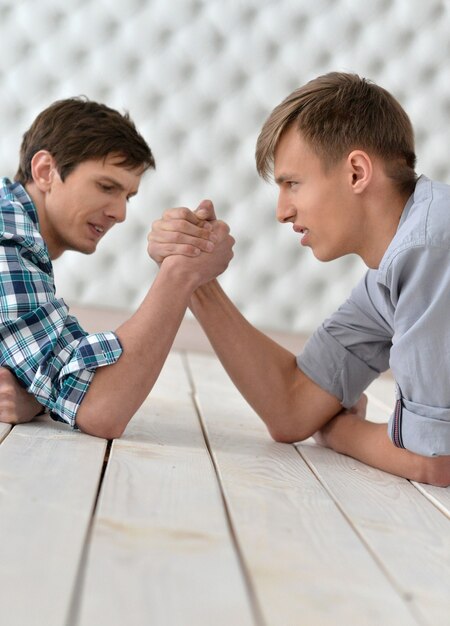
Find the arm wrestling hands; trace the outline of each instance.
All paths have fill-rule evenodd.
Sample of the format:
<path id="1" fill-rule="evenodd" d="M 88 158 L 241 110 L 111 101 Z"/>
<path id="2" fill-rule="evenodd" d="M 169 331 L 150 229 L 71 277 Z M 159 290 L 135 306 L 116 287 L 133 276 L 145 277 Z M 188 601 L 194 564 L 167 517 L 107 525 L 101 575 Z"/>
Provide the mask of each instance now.
<path id="1" fill-rule="evenodd" d="M 277 441 L 299 441 L 313 435 L 317 443 L 354 458 L 372 466 L 409 479 L 440 486 L 450 486 L 450 457 L 427 458 L 394 446 L 387 434 L 386 424 L 366 421 L 367 397 L 363 394 L 353 409 L 343 409 L 338 401 L 312 383 L 297 367 L 293 359 L 255 329 L 232 307 L 218 285 L 214 281 L 200 290 L 201 295 L 194 294 L 191 307 L 207 333 L 218 355 L 233 381 L 266 424 L 271 435 Z M 215 241 L 207 234 L 212 232 L 215 216 L 212 203 L 204 200 L 194 213 L 185 209 L 171 209 L 165 212 L 161 220 L 156 221 L 148 238 L 150 255 L 159 265 L 170 255 L 180 254 L 195 256 L 208 251 L 207 241 Z M 263 382 L 262 387 L 247 378 L 257 369 L 259 361 L 265 363 L 265 373 L 254 373 L 254 379 L 260 378 Z M 250 355 L 250 361 L 239 368 L 236 347 L 241 346 L 240 354 Z M 264 387 L 269 387 L 278 406 L 274 407 L 264 393 Z M 216 300 L 218 307 L 211 307 L 212 300 Z M 213 330 L 215 317 L 217 330 Z M 294 416 L 285 420 L 289 413 Z M 268 376 L 271 384 L 266 385 Z"/>
<path id="2" fill-rule="evenodd" d="M 216 244 L 223 245 L 224 239 L 228 237 L 234 242 L 229 233 L 229 228 L 224 222 L 217 220 L 212 202 L 208 200 L 203 200 L 195 211 L 182 207 L 169 209 L 165 211 L 160 219 L 155 221 L 148 236 L 148 252 L 151 258 L 159 265 L 167 258 L 177 255 L 196 258 L 203 252 L 209 253 L 213 251 Z"/>

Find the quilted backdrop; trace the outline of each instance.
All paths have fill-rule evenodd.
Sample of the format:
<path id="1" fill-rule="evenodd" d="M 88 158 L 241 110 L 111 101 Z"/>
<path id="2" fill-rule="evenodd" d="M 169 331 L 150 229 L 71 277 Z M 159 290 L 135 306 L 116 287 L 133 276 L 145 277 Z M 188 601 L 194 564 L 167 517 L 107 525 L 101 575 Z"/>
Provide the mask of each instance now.
<path id="1" fill-rule="evenodd" d="M 450 108 L 450 2 L 431 0 L 205 0 L 0 0 L 0 76 L 1 174 L 14 175 L 21 134 L 40 110 L 58 98 L 84 94 L 130 113 L 155 152 L 158 170 L 148 175 L 137 198 L 131 202 L 127 221 L 113 230 L 90 258 L 69 253 L 55 263 L 58 294 L 73 303 L 128 308 L 137 307 L 156 271 L 146 254 L 146 232 L 164 208 L 181 204 L 193 207 L 205 196 L 214 199 L 219 215 L 228 222 L 237 241 L 235 259 L 221 280 L 225 288 L 245 314 L 258 326 L 308 332 L 342 301 L 363 270 L 360 260 L 350 257 L 322 266 L 309 251 L 301 249 L 291 229 L 277 224 L 274 215 L 276 190 L 256 177 L 253 152 L 259 128 L 271 109 L 289 92 L 315 75 L 334 69 L 359 72 L 391 90 L 405 106 L 415 124 L 420 172 L 449 182 Z"/>

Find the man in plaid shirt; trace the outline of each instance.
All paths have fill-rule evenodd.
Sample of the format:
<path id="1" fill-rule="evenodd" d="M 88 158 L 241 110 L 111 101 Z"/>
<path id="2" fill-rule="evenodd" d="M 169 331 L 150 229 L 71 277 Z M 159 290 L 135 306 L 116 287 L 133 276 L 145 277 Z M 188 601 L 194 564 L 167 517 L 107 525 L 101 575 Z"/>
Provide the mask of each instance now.
<path id="1" fill-rule="evenodd" d="M 226 225 L 220 222 L 204 228 L 204 255 L 173 257 L 173 263 L 165 264 L 136 313 L 114 332 L 87 334 L 70 314 L 64 301 L 56 297 L 51 261 L 70 249 L 90 255 L 109 228 L 125 219 L 127 201 L 137 193 L 143 172 L 156 166 L 151 151 L 129 117 L 100 104 L 82 98 L 57 101 L 38 116 L 23 138 L 18 171 L 13 182 L 6 178 L 1 179 L 0 192 L 0 421 L 11 423 L 26 422 L 45 409 L 55 419 L 94 435 L 109 438 L 118 437 L 150 391 L 159 374 L 194 289 L 224 271 L 232 256 L 233 240 Z M 206 224 L 199 214 L 198 225 Z"/>

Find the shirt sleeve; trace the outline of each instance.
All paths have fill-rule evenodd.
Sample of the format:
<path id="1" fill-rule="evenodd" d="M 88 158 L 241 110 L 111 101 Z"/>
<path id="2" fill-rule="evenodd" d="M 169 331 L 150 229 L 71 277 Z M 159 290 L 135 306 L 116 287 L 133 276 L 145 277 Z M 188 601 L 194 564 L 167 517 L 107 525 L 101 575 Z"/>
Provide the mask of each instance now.
<path id="1" fill-rule="evenodd" d="M 419 246 L 402 251 L 391 263 L 386 273 L 386 283 L 395 313 L 395 327 L 390 364 L 397 386 L 397 404 L 389 423 L 389 433 L 395 445 L 426 456 L 450 455 L 450 326 L 449 322 L 450 302 L 450 252 L 447 246 Z"/>
<path id="2" fill-rule="evenodd" d="M 384 296 L 383 289 L 376 281 L 376 272 L 370 269 L 352 292 L 348 300 L 328 319 L 319 327 L 307 342 L 302 353 L 297 358 L 298 367 L 319 386 L 339 399 L 344 407 L 349 408 L 354 405 L 370 383 L 389 367 L 389 353 L 391 346 L 392 329 L 384 313 Z"/>
<path id="3" fill-rule="evenodd" d="M 30 251 L 13 241 L 3 241 L 0 250 L 0 365 L 9 368 L 27 389 L 48 409 L 53 419 L 65 422 L 75 428 L 76 414 L 97 368 L 115 363 L 122 353 L 119 340 L 113 332 L 89 334 L 84 331 L 75 318 L 69 315 L 67 307 L 63 300 L 56 298 L 52 274 Z"/>

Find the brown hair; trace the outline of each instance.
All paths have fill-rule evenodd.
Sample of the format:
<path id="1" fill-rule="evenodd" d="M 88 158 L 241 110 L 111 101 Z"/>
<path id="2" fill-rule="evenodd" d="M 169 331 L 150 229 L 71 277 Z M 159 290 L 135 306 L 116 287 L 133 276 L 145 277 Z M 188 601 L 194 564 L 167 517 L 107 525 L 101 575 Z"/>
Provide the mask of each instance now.
<path id="1" fill-rule="evenodd" d="M 81 97 L 56 101 L 38 115 L 31 126 L 24 134 L 20 151 L 20 164 L 14 179 L 22 184 L 32 181 L 31 160 L 38 150 L 47 150 L 55 160 L 60 177 L 63 181 L 73 169 L 82 162 L 91 159 L 104 159 L 111 154 L 116 154 L 122 159 L 118 164 L 131 169 L 142 166 L 144 170 L 155 167 L 155 160 L 149 147 L 137 130 L 128 113 L 122 114 L 102 104 Z"/>
<path id="2" fill-rule="evenodd" d="M 396 99 L 387 91 L 370 81 L 355 74 L 332 72 L 312 80 L 292 93 L 274 109 L 264 124 L 257 141 L 256 160 L 258 173 L 266 180 L 270 178 L 276 146 L 282 134 L 293 124 L 320 158 L 326 168 L 332 166 L 354 149 L 364 149 L 383 159 L 385 163 L 386 174 L 393 179 L 402 191 L 412 192 L 417 178 L 415 171 L 414 132 L 408 116 Z"/>

